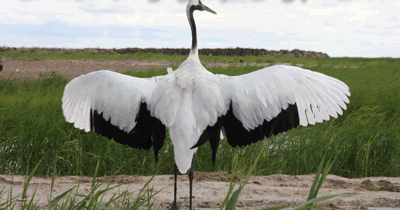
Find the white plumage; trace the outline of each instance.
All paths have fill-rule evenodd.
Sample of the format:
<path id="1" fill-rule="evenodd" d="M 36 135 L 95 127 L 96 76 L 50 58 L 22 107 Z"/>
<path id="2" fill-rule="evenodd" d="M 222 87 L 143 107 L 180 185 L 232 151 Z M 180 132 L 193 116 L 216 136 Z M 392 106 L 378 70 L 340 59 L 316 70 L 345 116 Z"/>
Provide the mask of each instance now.
<path id="1" fill-rule="evenodd" d="M 342 111 L 339 106 L 346 110 L 346 106 L 343 102 L 350 103 L 346 96 L 350 96 L 349 89 L 347 85 L 339 80 L 325 75 L 321 73 L 315 72 L 297 67 L 281 65 L 269 67 L 245 75 L 229 77 L 225 76 L 221 76 L 223 79 L 221 87 L 226 105 L 232 100 L 234 115 L 242 122 L 244 127 L 248 130 L 253 129 L 261 124 L 265 120 L 269 121 L 280 113 L 283 108 L 285 111 L 289 104 L 297 104 L 300 120 L 300 124 L 304 126 L 325 120 L 329 120 L 329 116 L 337 118 L 337 113 L 342 114 Z"/>
<path id="2" fill-rule="evenodd" d="M 122 130 L 128 132 L 134 128 L 135 124 L 135 119 L 139 111 L 140 103 L 149 101 L 154 90 L 157 86 L 157 77 L 148 79 L 146 78 L 136 78 L 106 70 L 101 70 L 82 75 L 74 79 L 66 85 L 62 99 L 62 109 L 67 122 L 74 123 L 74 127 L 90 132 L 90 109 L 97 110 L 102 113 L 106 120 L 111 119 L 111 123 L 117 126 Z"/>
<path id="3" fill-rule="evenodd" d="M 164 76 L 159 76 L 151 78 L 137 78 L 105 70 L 93 72 L 76 78 L 66 85 L 62 101 L 63 112 L 67 121 L 73 123 L 75 127 L 90 132 L 90 109 L 96 110 L 104 116 L 105 120 L 111 119 L 111 123 L 127 133 L 135 127 L 135 119 L 138 114 L 141 103 L 146 102 L 152 116 L 157 118 L 169 129 L 174 148 L 175 159 L 181 173 L 185 173 L 189 169 L 193 154 L 197 149 L 189 149 L 195 145 L 203 131 L 209 126 L 213 126 L 219 117 L 227 113 L 231 103 L 235 117 L 241 122 L 246 130 L 251 130 L 261 125 L 265 120 L 269 121 L 277 116 L 282 110 L 286 110 L 289 104 L 297 104 L 300 124 L 304 126 L 325 120 L 329 120 L 330 116 L 337 117 L 346 107 L 345 103 L 349 103 L 347 96 L 351 96 L 347 85 L 339 80 L 320 73 L 292 66 L 279 65 L 265 68 L 254 72 L 239 76 L 214 75 L 205 69 L 197 58 L 197 54 L 191 54 L 187 60 L 177 69 Z"/>
<path id="4" fill-rule="evenodd" d="M 150 78 L 137 78 L 105 70 L 93 72 L 74 79 L 66 85 L 62 99 L 63 114 L 68 122 L 74 123 L 74 127 L 87 131 L 92 131 L 132 147 L 147 149 L 153 146 L 156 158 L 158 161 L 158 152 L 163 145 L 165 137 L 165 129 L 168 128 L 174 148 L 174 154 L 177 167 L 181 173 L 186 173 L 190 167 L 197 147 L 209 141 L 213 150 L 213 163 L 214 163 L 221 132 L 231 146 L 247 145 L 298 126 L 319 123 L 342 114 L 342 109 L 346 109 L 350 94 L 348 85 L 339 80 L 326 75 L 297 67 L 281 65 L 269 67 L 250 73 L 238 76 L 214 75 L 203 67 L 198 57 L 196 30 L 193 14 L 193 10 L 204 10 L 217 14 L 197 0 L 190 0 L 186 9 L 192 32 L 192 47 L 188 58 L 174 72 L 171 67 L 167 69 L 167 75 Z M 176 207 L 176 195 L 174 204 Z"/>

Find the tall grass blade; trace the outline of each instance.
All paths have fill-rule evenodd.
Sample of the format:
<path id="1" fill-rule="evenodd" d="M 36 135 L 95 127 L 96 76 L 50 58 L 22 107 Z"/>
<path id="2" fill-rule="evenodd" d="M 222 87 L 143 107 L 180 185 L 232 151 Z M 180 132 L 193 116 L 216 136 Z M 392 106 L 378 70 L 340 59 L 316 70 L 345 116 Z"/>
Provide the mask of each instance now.
<path id="1" fill-rule="evenodd" d="M 314 193 L 315 195 L 314 194 L 313 198 L 316 198 L 319 190 L 326 178 L 326 177 L 331 169 L 336 158 L 332 161 L 330 160 L 332 159 L 329 159 L 324 169 L 324 172 L 323 172 L 321 177 L 318 183 L 318 185 Z"/>
<path id="2" fill-rule="evenodd" d="M 50 193 L 49 201 L 50 200 L 52 199 L 52 195 L 54 184 L 55 178 L 56 166 L 57 162 L 56 161 L 58 160 L 56 160 L 53 168 L 52 180 L 51 184 Z"/>
<path id="3" fill-rule="evenodd" d="M 95 172 L 93 176 L 91 188 L 93 189 L 95 185 L 97 176 L 97 173 L 99 168 L 100 162 L 100 158 L 98 158 L 96 167 Z"/>
<path id="4" fill-rule="evenodd" d="M 108 186 L 106 189 L 97 191 L 95 195 L 91 198 L 88 208 L 89 210 L 92 207 L 95 202 L 97 202 L 99 197 L 106 192 L 115 188 L 122 186 L 122 184 L 118 184 L 120 185 L 117 185 L 113 187 L 109 188 Z"/>
<path id="5" fill-rule="evenodd" d="M 93 177 L 91 186 L 91 190 L 89 194 L 90 195 L 84 195 L 76 193 L 77 196 L 84 197 L 77 205 L 77 210 L 80 210 L 85 208 L 88 209 L 90 208 L 93 202 L 92 198 L 93 198 L 95 190 L 99 188 L 101 184 L 96 184 L 97 172 L 99 168 L 99 162 L 100 158 L 98 156 L 98 158 L 95 171 Z M 87 202 L 90 202 L 89 206 L 86 207 Z"/>
<path id="6" fill-rule="evenodd" d="M 315 194 L 316 189 L 316 185 L 317 186 L 324 163 L 325 155 L 324 155 L 320 163 L 316 174 L 312 185 L 310 189 L 309 195 L 307 199 L 308 200 L 310 200 L 316 197 L 316 195 L 318 192 L 318 190 Z"/>
<path id="7" fill-rule="evenodd" d="M 29 183 L 33 177 L 38 167 L 43 159 L 43 157 L 34 168 L 30 174 L 24 185 L 24 187 L 22 195 L 22 200 L 25 200 L 27 196 L 26 195 L 27 190 L 29 185 Z"/>
<path id="8" fill-rule="evenodd" d="M 245 181 L 241 184 L 237 190 L 233 193 L 228 202 L 226 206 L 226 209 L 229 210 L 235 210 L 241 191 L 247 183 L 251 175 L 256 167 L 259 160 L 264 151 L 264 147 L 263 150 L 262 148 L 254 161 L 254 162 L 248 171 L 246 177 Z"/>
<path id="9" fill-rule="evenodd" d="M 237 156 L 234 156 L 232 162 L 231 179 L 229 187 L 228 192 L 222 204 L 221 205 L 220 210 L 224 210 L 223 209 L 226 205 L 228 203 L 229 199 L 232 194 L 234 187 L 236 184 L 236 180 L 234 176 L 235 172 L 235 167 L 237 163 Z"/>
<path id="10" fill-rule="evenodd" d="M 341 195 L 353 195 L 358 193 L 341 193 L 343 194 L 339 194 L 323 196 L 311 199 L 301 205 L 294 210 L 304 210 L 309 209 L 313 207 L 315 203 L 327 200 Z"/>
<path id="11" fill-rule="evenodd" d="M 236 190 L 232 195 L 227 203 L 226 208 L 226 210 L 235 210 L 236 208 L 237 203 L 240 195 L 241 190 L 242 190 L 240 186 L 239 189 Z"/>
<path id="12" fill-rule="evenodd" d="M 149 185 L 156 175 L 157 173 L 150 178 L 142 188 L 139 193 L 137 197 L 133 206 L 133 208 L 138 208 L 144 204 L 144 203 L 149 202 L 149 200 L 159 193 L 162 190 L 157 191 L 156 193 L 152 194 L 146 198 L 145 199 L 145 194 L 142 194 L 145 188 Z M 141 202 L 139 201 L 144 200 Z"/>
<path id="13" fill-rule="evenodd" d="M 101 209 L 109 210 L 110 209 L 106 206 L 98 202 L 94 201 L 93 204 Z"/>
<path id="14" fill-rule="evenodd" d="M 35 209 L 39 208 L 37 207 L 37 203 L 40 201 L 38 199 L 35 204 L 33 203 L 37 190 L 35 190 L 31 198 L 29 204 L 25 207 L 28 209 Z"/>
<path id="15" fill-rule="evenodd" d="M 75 188 L 77 187 L 75 186 L 64 192 L 60 195 L 55 198 L 49 203 L 49 207 L 52 208 L 56 207 L 59 201 L 64 197 Z"/>

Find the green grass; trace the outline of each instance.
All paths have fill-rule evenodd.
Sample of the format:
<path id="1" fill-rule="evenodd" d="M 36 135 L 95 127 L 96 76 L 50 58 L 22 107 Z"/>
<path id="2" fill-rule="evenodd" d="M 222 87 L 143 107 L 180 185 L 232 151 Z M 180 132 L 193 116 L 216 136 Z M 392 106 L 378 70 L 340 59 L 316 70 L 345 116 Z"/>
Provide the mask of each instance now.
<path id="1" fill-rule="evenodd" d="M 202 61 L 233 61 L 282 63 L 286 62 L 308 64 L 318 64 L 310 69 L 338 78 L 349 85 L 351 94 L 350 103 L 343 116 L 314 126 L 302 127 L 243 148 L 231 148 L 226 141 L 221 141 L 215 167 L 211 164 L 211 149 L 208 143 L 200 147 L 196 156 L 195 171 L 231 171 L 232 167 L 231 163 L 234 156 L 240 154 L 247 160 L 260 150 L 260 145 L 267 144 L 267 149 L 259 161 L 255 174 L 266 175 L 279 173 L 290 174 L 309 174 L 317 171 L 320 160 L 326 152 L 327 158 L 337 156 L 331 170 L 332 174 L 348 177 L 383 176 L 400 176 L 400 93 L 400 59 L 381 58 L 377 59 L 357 58 L 283 58 L 200 56 Z M 28 80 L 20 81 L 0 78 L 0 163 L 0 174 L 25 174 L 29 165 L 35 165 L 43 158 L 36 172 L 38 176 L 51 175 L 52 167 L 57 164 L 57 175 L 79 175 L 92 176 L 96 169 L 97 157 L 100 157 L 97 176 L 109 175 L 113 172 L 129 175 L 133 174 L 151 175 L 158 171 L 162 174 L 173 174 L 173 151 L 171 142 L 168 136 L 159 156 L 159 164 L 155 163 L 152 149 L 148 151 L 134 149 L 124 146 L 92 133 L 86 133 L 75 128 L 64 120 L 61 110 L 61 100 L 63 89 L 68 81 L 56 73 L 43 75 L 37 80 Z M 31 58 L 37 56 L 41 59 L 116 59 L 115 55 L 80 54 L 27 54 Z M 244 67 L 210 68 L 211 72 L 236 75 L 254 71 L 261 67 Z M 183 60 L 188 56 L 164 55 L 157 56 L 137 53 L 133 55 L 122 55 L 121 59 L 132 58 L 176 60 Z M 167 74 L 165 70 L 161 71 L 152 70 L 145 72 L 128 72 L 129 75 L 144 77 Z M 1 52 L 2 57 L 23 57 L 22 53 Z M 243 171 L 249 169 L 249 164 L 242 162 Z M 336 65 L 349 67 L 335 68 Z M 353 65 L 359 68 L 348 68 Z"/>
<path id="2" fill-rule="evenodd" d="M 97 173 L 99 168 L 99 160 L 97 160 L 96 169 L 93 176 L 90 192 L 87 195 L 78 193 L 80 185 L 80 179 L 77 186 L 72 187 L 54 198 L 52 196 L 55 178 L 55 172 L 52 176 L 52 182 L 47 204 L 38 204 L 39 200 L 35 199 L 36 191 L 32 195 L 29 200 L 26 192 L 29 187 L 29 184 L 41 163 L 42 159 L 41 159 L 30 173 L 28 177 L 28 169 L 25 178 L 23 194 L 13 195 L 12 185 L 9 190 L 5 191 L 5 186 L 0 191 L 0 198 L 7 196 L 6 202 L 0 203 L 0 209 L 17 209 L 26 210 L 49 209 L 58 210 L 56 209 L 64 210 L 81 209 L 94 210 L 98 209 L 107 210 L 111 209 L 126 210 L 146 209 L 150 210 L 154 205 L 153 197 L 161 191 L 153 192 L 153 188 L 149 186 L 149 185 L 156 175 L 155 173 L 143 186 L 134 200 L 129 200 L 130 193 L 126 190 L 121 193 L 115 194 L 107 201 L 103 200 L 104 194 L 108 191 L 123 185 L 124 184 L 120 184 L 112 186 L 111 187 L 112 179 L 100 182 L 96 182 Z M 56 170 L 56 163 L 53 168 L 53 172 Z M 108 185 L 104 188 L 104 185 L 108 181 Z"/>

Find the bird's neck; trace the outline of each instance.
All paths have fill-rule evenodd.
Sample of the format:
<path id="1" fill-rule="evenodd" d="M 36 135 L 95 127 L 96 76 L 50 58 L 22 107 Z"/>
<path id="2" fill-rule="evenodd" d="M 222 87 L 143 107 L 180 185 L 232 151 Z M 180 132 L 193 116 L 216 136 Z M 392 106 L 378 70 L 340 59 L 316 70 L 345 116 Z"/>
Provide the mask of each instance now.
<path id="1" fill-rule="evenodd" d="M 194 9 L 194 7 L 190 7 L 187 13 L 188 18 L 191 29 L 192 35 L 192 44 L 190 52 L 190 54 L 198 54 L 197 43 L 197 38 L 196 27 L 193 15 Z"/>

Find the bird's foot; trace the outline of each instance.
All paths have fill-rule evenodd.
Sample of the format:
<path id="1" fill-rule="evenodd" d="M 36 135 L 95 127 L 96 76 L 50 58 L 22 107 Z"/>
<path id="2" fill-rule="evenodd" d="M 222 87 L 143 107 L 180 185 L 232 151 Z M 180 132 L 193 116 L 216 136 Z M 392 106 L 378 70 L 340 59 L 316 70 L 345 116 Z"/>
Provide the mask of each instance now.
<path id="1" fill-rule="evenodd" d="M 176 202 L 175 202 L 171 204 L 171 208 L 168 210 L 179 210 L 178 206 Z"/>

